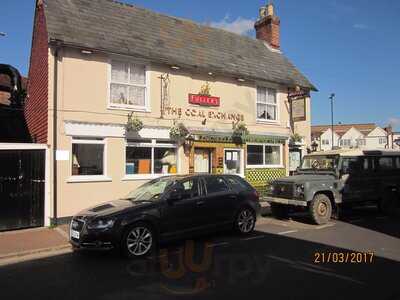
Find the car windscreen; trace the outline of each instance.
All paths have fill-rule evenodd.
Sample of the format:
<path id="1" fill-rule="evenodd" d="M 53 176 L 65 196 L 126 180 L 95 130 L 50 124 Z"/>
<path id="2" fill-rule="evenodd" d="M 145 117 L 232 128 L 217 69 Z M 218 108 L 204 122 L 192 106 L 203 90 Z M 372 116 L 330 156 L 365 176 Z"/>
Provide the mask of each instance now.
<path id="1" fill-rule="evenodd" d="M 306 156 L 303 158 L 303 162 L 301 168 L 301 170 L 319 170 L 326 171 L 335 170 L 337 166 L 338 160 L 338 156 L 334 156 L 322 155 L 320 156 L 312 155 L 310 156 Z"/>
<path id="2" fill-rule="evenodd" d="M 171 178 L 158 178 L 160 179 L 155 179 L 149 182 L 144 184 L 136 189 L 132 191 L 124 198 L 133 201 L 155 201 L 166 191 L 173 185 L 175 181 Z"/>

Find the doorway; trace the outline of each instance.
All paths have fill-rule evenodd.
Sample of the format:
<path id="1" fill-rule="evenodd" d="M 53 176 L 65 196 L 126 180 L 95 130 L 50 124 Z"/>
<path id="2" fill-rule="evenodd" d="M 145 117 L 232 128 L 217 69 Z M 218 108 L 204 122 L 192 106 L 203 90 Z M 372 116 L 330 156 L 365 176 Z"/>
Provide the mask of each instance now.
<path id="1" fill-rule="evenodd" d="M 244 172 L 242 172 L 243 168 L 242 163 L 242 150 L 238 149 L 224 149 L 224 173 L 227 174 L 231 174 L 240 175 Z"/>
<path id="2" fill-rule="evenodd" d="M 195 148 L 194 153 L 194 173 L 211 173 L 212 152 L 211 149 L 203 148 Z"/>

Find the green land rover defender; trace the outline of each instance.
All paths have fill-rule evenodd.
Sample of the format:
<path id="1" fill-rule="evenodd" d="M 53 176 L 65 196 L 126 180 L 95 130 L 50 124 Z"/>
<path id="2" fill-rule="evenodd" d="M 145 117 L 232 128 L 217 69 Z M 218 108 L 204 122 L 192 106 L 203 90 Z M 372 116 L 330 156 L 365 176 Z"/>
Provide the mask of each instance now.
<path id="1" fill-rule="evenodd" d="M 317 152 L 305 156 L 301 166 L 297 171 L 297 175 L 279 179 L 271 183 L 268 187 L 266 200 L 271 204 L 271 210 L 273 215 L 278 218 L 285 218 L 291 210 L 307 210 L 315 224 L 325 224 L 334 216 L 338 218 L 341 206 L 351 206 L 374 202 L 386 214 L 399 215 L 400 209 L 400 152 L 391 150 L 358 150 L 352 149 L 344 150 Z"/>

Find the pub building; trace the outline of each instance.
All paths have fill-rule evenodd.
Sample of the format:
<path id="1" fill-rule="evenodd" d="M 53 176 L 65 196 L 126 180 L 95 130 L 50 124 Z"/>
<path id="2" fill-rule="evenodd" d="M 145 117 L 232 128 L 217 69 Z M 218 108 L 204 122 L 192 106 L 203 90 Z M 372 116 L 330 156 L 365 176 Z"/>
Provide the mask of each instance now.
<path id="1" fill-rule="evenodd" d="M 162 176 L 191 173 L 236 174 L 245 178 L 258 189 L 263 190 L 269 181 L 288 174 L 291 137 L 298 136 L 295 148 L 304 153 L 310 145 L 310 91 L 317 90 L 285 56 L 280 49 L 280 19 L 275 15 L 272 3 L 261 8 L 255 25 L 256 39 L 203 25 L 184 19 L 164 15 L 131 5 L 109 0 L 38 0 L 36 6 L 28 89 L 29 93 L 25 113 L 30 132 L 37 142 L 49 145 L 50 186 L 45 202 L 45 223 L 65 220 L 84 208 L 123 196 L 148 180 Z"/>

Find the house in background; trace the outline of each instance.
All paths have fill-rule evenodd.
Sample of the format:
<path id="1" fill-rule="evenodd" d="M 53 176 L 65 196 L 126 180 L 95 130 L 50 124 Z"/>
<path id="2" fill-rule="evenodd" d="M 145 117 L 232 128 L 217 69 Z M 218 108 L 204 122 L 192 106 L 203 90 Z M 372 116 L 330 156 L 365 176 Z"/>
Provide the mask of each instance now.
<path id="1" fill-rule="evenodd" d="M 49 195 L 45 220 L 67 220 L 82 209 L 124 196 L 137 187 L 159 176 L 190 173 L 235 174 L 244 177 L 256 187 L 264 191 L 267 182 L 289 174 L 289 139 L 294 132 L 301 136 L 306 144 L 310 141 L 310 91 L 316 90 L 307 78 L 285 57 L 280 48 L 280 22 L 271 5 L 262 8 L 255 24 L 256 39 L 195 23 L 191 21 L 164 15 L 123 3 L 106 0 L 37 0 L 36 7 L 28 84 L 29 98 L 25 107 L 25 113 L 30 131 L 39 143 L 49 144 L 51 148 L 50 170 L 53 178 Z M 298 111 L 304 115 L 291 126 L 288 100 L 290 91 L 303 90 L 305 95 Z M 239 143 L 234 133 L 238 123 L 243 123 L 250 133 L 240 136 Z M 186 134 L 179 125 L 183 125 L 191 135 Z M 182 134 L 180 139 L 175 138 L 177 133 Z"/>
<path id="2" fill-rule="evenodd" d="M 332 147 L 339 148 L 377 149 L 392 149 L 392 138 L 390 134 L 388 134 L 388 129 L 384 129 L 373 123 L 367 123 L 365 124 L 344 124 L 334 125 L 334 132 L 333 145 L 332 142 L 332 131 L 330 125 L 318 125 L 312 126 L 312 140 L 317 146 L 317 151 L 324 151 L 331 150 Z"/>

